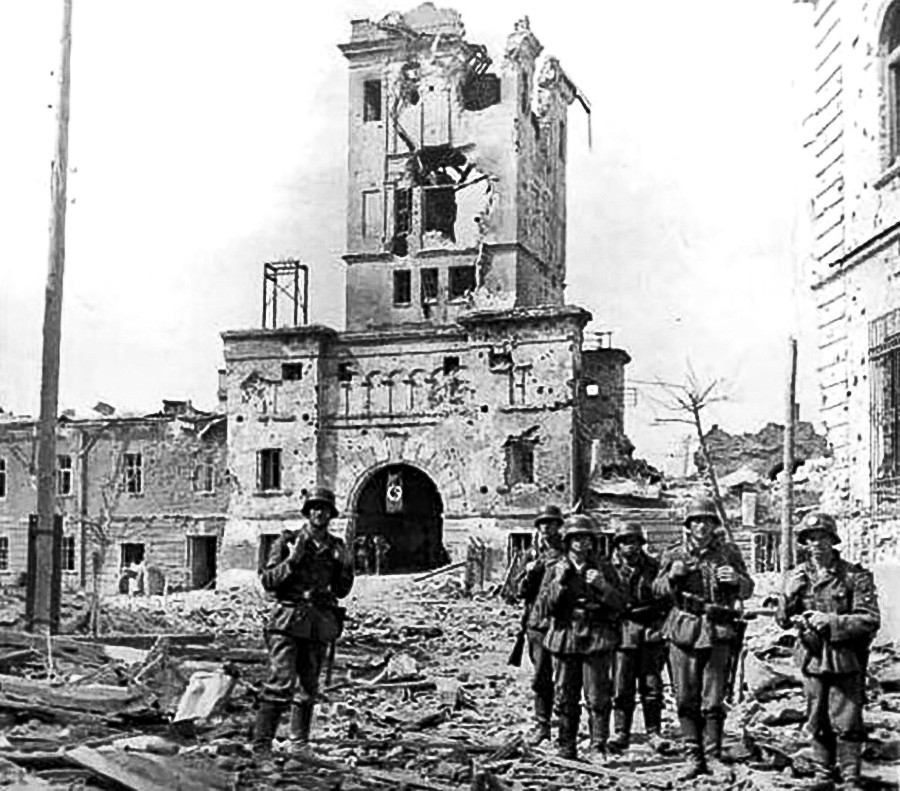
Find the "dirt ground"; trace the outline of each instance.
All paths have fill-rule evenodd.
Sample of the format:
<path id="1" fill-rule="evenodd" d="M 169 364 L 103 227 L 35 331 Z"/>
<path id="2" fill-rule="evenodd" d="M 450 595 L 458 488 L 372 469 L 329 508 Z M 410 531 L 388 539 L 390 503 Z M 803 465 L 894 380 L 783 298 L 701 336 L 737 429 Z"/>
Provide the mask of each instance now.
<path id="1" fill-rule="evenodd" d="M 768 619 L 752 623 L 742 702 L 736 703 L 727 722 L 727 745 L 740 760 L 710 776 L 687 784 L 675 780 L 683 765 L 668 689 L 664 729 L 668 748 L 657 754 L 645 744 L 638 714 L 634 744 L 626 753 L 601 763 L 557 759 L 552 746 L 530 750 L 521 739 L 531 725 L 528 657 L 518 669 L 506 664 L 521 617 L 519 607 L 487 592 L 463 596 L 461 578 L 451 574 L 416 583 L 410 576 L 359 577 L 347 602 L 349 620 L 313 724 L 312 749 L 300 755 L 292 753 L 281 729 L 272 761 L 255 762 L 249 748 L 256 696 L 266 670 L 261 629 L 268 603 L 257 591 L 199 592 L 169 597 L 118 598 L 105 603 L 104 622 L 112 633 L 85 642 L 95 650 L 99 641 L 115 659 L 90 671 L 114 692 L 141 691 L 140 701 L 128 700 L 129 710 L 72 718 L 72 705 L 62 700 L 60 710 L 23 703 L 0 677 L 0 779 L 17 788 L 251 789 L 255 788 L 348 789 L 530 789 L 669 788 L 802 789 L 805 769 L 802 696 L 780 633 Z M 873 670 L 867 719 L 870 733 L 865 770 L 871 788 L 896 788 L 900 763 L 900 663 L 891 646 L 881 646 L 873 656 Z M 222 678 L 223 669 L 237 678 L 211 716 L 172 725 L 173 715 L 192 678 Z M 84 693 L 84 667 L 57 659 L 49 689 L 56 695 Z M 21 676 L 41 677 L 39 656 L 16 670 Z M 173 636 L 166 652 L 146 639 L 162 632 Z"/>

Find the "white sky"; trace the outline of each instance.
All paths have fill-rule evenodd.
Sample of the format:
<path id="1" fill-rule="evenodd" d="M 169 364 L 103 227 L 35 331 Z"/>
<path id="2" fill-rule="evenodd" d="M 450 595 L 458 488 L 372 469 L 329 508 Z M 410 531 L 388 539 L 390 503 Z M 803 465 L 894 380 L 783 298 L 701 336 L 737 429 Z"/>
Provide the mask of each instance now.
<path id="1" fill-rule="evenodd" d="M 350 20 L 413 7 L 383 2 L 308 3 L 297 0 L 74 0 L 69 200 L 60 406 L 91 407 L 99 398 L 123 408 L 156 409 L 163 397 L 190 398 L 201 407 L 214 405 L 221 330 L 260 326 L 261 263 L 279 257 L 298 257 L 312 264 L 312 320 L 342 325 L 346 124 L 346 63 L 335 46 L 349 38 Z M 532 29 L 593 103 L 593 150 L 588 150 L 586 119 L 576 104 L 571 111 L 569 156 L 568 301 L 585 306 L 632 356 L 631 380 L 682 379 L 688 357 L 699 372 L 727 378 L 732 400 L 709 415 L 729 431 L 756 430 L 769 420 L 783 422 L 787 336 L 799 332 L 802 416 L 815 419 L 810 297 L 798 275 L 806 235 L 804 167 L 799 126 L 808 9 L 785 0 L 622 0 L 492 3 L 458 0 L 471 40 L 487 43 L 497 60 L 515 20 L 527 13 Z M 0 407 L 33 414 L 37 409 L 49 207 L 49 164 L 53 151 L 61 0 L 3 0 L 0 14 Z M 651 426 L 655 410 L 642 386 L 628 423 L 639 454 L 661 464 L 682 432 Z"/>

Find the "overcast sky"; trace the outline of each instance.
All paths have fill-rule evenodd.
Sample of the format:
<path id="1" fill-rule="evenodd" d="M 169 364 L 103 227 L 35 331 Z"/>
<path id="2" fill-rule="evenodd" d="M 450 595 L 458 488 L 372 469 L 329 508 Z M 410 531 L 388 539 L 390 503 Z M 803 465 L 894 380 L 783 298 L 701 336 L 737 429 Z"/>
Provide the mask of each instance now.
<path id="1" fill-rule="evenodd" d="M 279 257 L 298 257 L 312 264 L 312 319 L 342 326 L 347 87 L 345 61 L 335 46 L 349 38 L 350 20 L 413 7 L 371 2 L 312 3 L 295 0 L 74 0 L 69 200 L 60 405 L 87 408 L 101 399 L 125 409 L 156 409 L 161 398 L 190 398 L 201 407 L 214 405 L 223 330 L 260 326 L 261 263 Z M 584 305 L 633 357 L 628 376 L 635 382 L 682 379 L 688 358 L 703 376 L 724 376 L 732 399 L 709 416 L 730 431 L 756 430 L 769 420 L 783 421 L 787 336 L 800 334 L 802 415 L 815 419 L 810 299 L 800 275 L 807 229 L 800 121 L 809 8 L 784 0 L 683 0 L 493 3 L 457 1 L 471 40 L 485 42 L 497 59 L 515 20 L 526 14 L 548 53 L 554 54 L 593 104 L 593 147 L 589 149 L 586 118 L 577 105 L 571 109 L 568 208 L 568 302 Z M 49 166 L 54 144 L 57 60 L 62 0 L 4 0 L 0 7 L 0 304 L 0 407 L 19 412 L 37 411 L 49 206 Z M 652 388 L 639 384 L 628 427 L 641 455 L 663 464 L 682 432 L 653 426 Z"/>

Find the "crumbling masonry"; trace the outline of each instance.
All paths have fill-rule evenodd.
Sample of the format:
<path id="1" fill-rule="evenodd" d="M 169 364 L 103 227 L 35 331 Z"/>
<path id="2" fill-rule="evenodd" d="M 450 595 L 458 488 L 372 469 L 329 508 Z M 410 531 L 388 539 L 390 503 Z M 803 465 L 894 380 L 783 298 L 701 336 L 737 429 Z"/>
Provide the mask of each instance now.
<path id="1" fill-rule="evenodd" d="M 524 19 L 518 22 L 497 62 L 484 47 L 467 41 L 459 14 L 427 3 L 407 13 L 353 22 L 350 42 L 339 47 L 349 62 L 349 169 L 347 207 L 346 332 L 317 325 L 225 332 L 229 464 L 234 486 L 223 541 L 222 566 L 252 569 L 274 534 L 297 523 L 303 494 L 317 484 L 335 488 L 341 507 L 339 524 L 359 536 L 383 535 L 390 544 L 386 567 L 399 572 L 433 567 L 462 552 L 470 536 L 504 548 L 510 531 L 530 529 L 533 512 L 548 501 L 570 507 L 580 499 L 592 465 L 615 462 L 616 449 L 631 447 L 623 435 L 623 377 L 628 355 L 619 349 L 585 349 L 582 334 L 591 314 L 564 303 L 565 274 L 567 111 L 580 94 L 554 57 L 541 57 L 542 47 Z"/>

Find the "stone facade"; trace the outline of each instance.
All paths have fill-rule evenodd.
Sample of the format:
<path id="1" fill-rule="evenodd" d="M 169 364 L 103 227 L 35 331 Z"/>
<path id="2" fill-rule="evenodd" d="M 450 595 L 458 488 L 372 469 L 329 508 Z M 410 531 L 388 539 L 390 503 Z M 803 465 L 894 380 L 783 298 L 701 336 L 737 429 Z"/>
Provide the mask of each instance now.
<path id="1" fill-rule="evenodd" d="M 62 416 L 57 433 L 58 474 L 57 509 L 64 519 L 63 570 L 64 589 L 94 586 L 94 557 L 98 557 L 97 582 L 102 593 L 117 592 L 123 566 L 142 559 L 147 567 L 147 587 L 160 592 L 167 581 L 170 590 L 203 587 L 216 577 L 216 560 L 228 502 L 228 476 L 226 468 L 226 425 L 224 415 L 197 412 L 184 402 L 169 402 L 160 414 L 136 417 L 97 416 L 79 419 Z M 36 469 L 37 425 L 32 419 L 0 418 L 0 584 L 17 584 L 27 568 L 28 522 L 36 507 Z"/>
<path id="2" fill-rule="evenodd" d="M 253 569 L 272 536 L 299 523 L 303 494 L 316 485 L 334 488 L 342 511 L 336 527 L 358 537 L 384 536 L 390 544 L 387 567 L 397 572 L 429 568 L 461 555 L 472 538 L 504 549 L 511 530 L 530 530 L 534 512 L 549 501 L 567 507 L 579 502 L 592 467 L 631 449 L 624 435 L 624 367 L 630 359 L 621 349 L 585 349 L 583 333 L 591 314 L 564 303 L 566 113 L 578 92 L 554 58 L 539 59 L 541 46 L 524 19 L 517 24 L 496 67 L 485 48 L 467 41 L 458 13 L 425 4 L 406 14 L 352 22 L 351 41 L 340 47 L 349 62 L 350 144 L 347 213 L 346 332 L 318 325 L 224 332 L 230 470 L 235 481 L 220 561 L 230 568 Z"/>
<path id="3" fill-rule="evenodd" d="M 815 76 L 812 111 L 808 123 L 816 169 L 812 200 L 814 240 L 812 286 L 818 316 L 821 413 L 835 456 L 834 479 L 826 490 L 824 505 L 847 518 L 846 547 L 855 555 L 872 559 L 900 554 L 900 460 L 898 350 L 900 346 L 900 124 L 900 85 L 896 47 L 900 39 L 900 3 L 881 0 L 819 0 L 810 3 Z"/>

